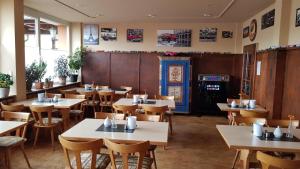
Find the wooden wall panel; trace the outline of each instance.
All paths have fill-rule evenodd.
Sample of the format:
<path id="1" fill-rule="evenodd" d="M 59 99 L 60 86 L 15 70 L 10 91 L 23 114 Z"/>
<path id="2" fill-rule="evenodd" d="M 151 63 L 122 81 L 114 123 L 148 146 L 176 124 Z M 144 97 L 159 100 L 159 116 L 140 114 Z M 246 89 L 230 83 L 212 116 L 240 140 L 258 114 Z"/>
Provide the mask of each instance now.
<path id="1" fill-rule="evenodd" d="M 300 68 L 300 49 L 296 50 L 290 50 L 287 52 L 286 63 L 285 77 L 284 86 L 282 110 L 282 118 L 286 118 L 290 114 L 294 114 L 296 115 L 296 119 L 300 119 Z"/>
<path id="2" fill-rule="evenodd" d="M 85 64 L 82 69 L 82 81 L 85 83 L 92 83 L 93 80 L 96 84 L 105 85 L 109 85 L 110 83 L 110 72 L 109 74 L 110 66 L 110 53 L 104 52 L 89 52 L 86 57 L 85 62 Z"/>
<path id="3" fill-rule="evenodd" d="M 113 88 L 117 88 L 121 86 L 122 85 L 128 86 L 132 86 L 133 88 L 133 92 L 139 92 L 139 84 L 140 54 L 136 53 L 112 53 L 111 56 L 111 68 L 110 72 L 111 84 L 110 86 Z"/>
<path id="4" fill-rule="evenodd" d="M 150 97 L 154 96 L 154 95 L 159 93 L 159 60 L 157 56 L 160 55 L 157 53 L 142 53 L 140 59 L 140 93 L 144 92 L 146 90 Z"/>

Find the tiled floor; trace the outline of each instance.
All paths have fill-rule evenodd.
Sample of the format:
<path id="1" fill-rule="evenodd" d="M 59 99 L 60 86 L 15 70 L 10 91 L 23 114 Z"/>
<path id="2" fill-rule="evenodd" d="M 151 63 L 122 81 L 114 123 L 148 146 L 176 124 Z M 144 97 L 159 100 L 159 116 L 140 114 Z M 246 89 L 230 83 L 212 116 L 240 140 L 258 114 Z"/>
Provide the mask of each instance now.
<path id="1" fill-rule="evenodd" d="M 221 117 L 206 117 L 208 116 L 201 117 L 179 116 L 174 116 L 174 128 L 175 132 L 173 136 L 170 137 L 169 141 L 169 145 L 165 151 L 162 147 L 158 148 L 156 152 L 158 167 L 160 169 L 225 169 L 230 168 L 235 151 L 229 150 L 225 143 L 218 132 L 215 126 L 217 124 L 226 124 L 227 122 L 225 118 Z M 50 140 L 44 139 L 39 141 L 36 148 L 32 148 L 32 143 L 26 145 L 26 150 L 33 169 L 64 169 L 64 161 L 62 149 L 58 143 L 56 143 L 56 150 L 52 151 Z M 27 166 L 23 157 L 19 150 L 12 153 L 12 163 L 13 169 L 27 169 Z"/>

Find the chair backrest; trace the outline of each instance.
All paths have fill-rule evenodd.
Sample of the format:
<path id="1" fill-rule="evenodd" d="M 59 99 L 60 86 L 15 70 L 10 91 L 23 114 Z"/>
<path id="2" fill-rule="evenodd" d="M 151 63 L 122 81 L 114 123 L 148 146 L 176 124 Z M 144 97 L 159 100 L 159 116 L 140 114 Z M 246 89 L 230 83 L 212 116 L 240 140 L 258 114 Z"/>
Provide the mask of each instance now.
<path id="1" fill-rule="evenodd" d="M 136 117 L 137 117 L 137 121 L 146 121 L 159 122 L 161 118 L 160 117 L 159 115 L 151 115 L 141 114 L 137 114 Z"/>
<path id="2" fill-rule="evenodd" d="M 98 85 L 96 86 L 100 89 L 109 89 L 109 86 L 105 85 Z"/>
<path id="3" fill-rule="evenodd" d="M 268 116 L 268 112 L 260 112 L 254 111 L 244 110 L 240 110 L 239 114 L 241 115 L 239 116 L 246 117 L 261 118 L 267 118 Z"/>
<path id="4" fill-rule="evenodd" d="M 51 126 L 52 124 L 52 112 L 54 108 L 53 104 L 52 106 L 30 106 L 30 109 L 34 118 L 36 123 L 40 126 Z M 46 116 L 48 120 L 47 124 L 44 124 L 43 117 L 43 113 L 46 113 L 47 116 Z"/>
<path id="5" fill-rule="evenodd" d="M 2 103 L 1 102 L 1 107 L 2 111 L 18 112 L 20 112 L 24 110 L 24 105 L 20 104 L 22 105 L 6 105 Z"/>
<path id="6" fill-rule="evenodd" d="M 148 149 L 150 145 L 149 141 L 144 142 L 136 144 L 129 144 L 131 145 L 125 144 L 121 144 L 115 143 L 107 139 L 105 139 L 104 142 L 109 152 L 111 160 L 111 165 L 112 169 L 116 169 L 116 165 L 115 158 L 116 157 L 114 153 L 119 153 L 122 157 L 122 164 L 123 164 L 122 168 L 124 169 L 128 169 L 128 159 L 129 155 L 135 153 L 139 153 L 138 162 L 137 160 L 137 165 L 136 169 L 142 169 L 143 160 Z"/>
<path id="7" fill-rule="evenodd" d="M 97 93 L 96 91 L 80 91 L 78 92 L 82 95 L 85 95 L 85 98 L 89 100 L 95 101 Z"/>
<path id="8" fill-rule="evenodd" d="M 61 92 L 64 96 L 64 98 L 66 94 L 77 94 L 78 93 L 76 89 L 72 90 L 60 90 L 60 94 Z"/>
<path id="9" fill-rule="evenodd" d="M 233 125 L 242 125 L 249 126 L 255 123 L 257 123 L 265 125 L 267 120 L 265 119 L 267 118 L 261 118 L 245 117 L 235 117 L 234 122 L 235 124 Z"/>
<path id="10" fill-rule="evenodd" d="M 22 112 L 15 112 L 5 111 L 3 112 L 4 120 L 9 121 L 18 121 L 27 122 L 28 124 L 30 117 L 30 113 Z M 27 129 L 27 125 L 26 125 L 22 128 L 24 129 L 18 129 L 16 132 L 16 136 L 22 137 L 25 138 Z"/>
<path id="11" fill-rule="evenodd" d="M 67 93 L 66 95 L 65 93 L 65 98 L 74 99 L 85 99 L 85 95 L 75 94 L 71 94 Z"/>
<path id="12" fill-rule="evenodd" d="M 267 120 L 267 126 L 271 127 L 275 127 L 279 126 L 283 128 L 288 128 L 290 121 L 291 120 Z M 299 120 L 292 120 L 292 125 L 296 128 L 300 127 L 299 126 Z"/>
<path id="13" fill-rule="evenodd" d="M 165 113 L 169 110 L 168 106 L 157 107 L 151 106 L 143 106 L 142 108 L 145 112 L 145 114 L 155 115 L 159 115 L 160 117 L 160 121 L 162 121 Z"/>
<path id="14" fill-rule="evenodd" d="M 175 100 L 175 96 L 165 96 L 159 95 L 155 95 L 155 99 L 162 100 Z"/>
<path id="15" fill-rule="evenodd" d="M 99 93 L 100 103 L 107 105 L 112 105 L 113 103 L 115 92 L 113 91 L 100 91 L 99 90 L 98 95 Z"/>
<path id="16" fill-rule="evenodd" d="M 131 93 L 127 93 L 126 96 L 126 98 L 133 98 L 133 95 L 135 95 Z"/>
<path id="17" fill-rule="evenodd" d="M 125 119 L 125 115 L 124 114 L 116 113 L 111 113 L 99 112 L 95 112 L 95 119 L 106 119 L 107 117 L 111 119 L 112 119 L 114 115 L 115 117 L 115 119 L 118 120 L 123 120 Z"/>
<path id="18" fill-rule="evenodd" d="M 72 169 L 70 157 L 70 153 L 71 151 L 74 155 L 76 160 L 76 168 L 79 169 L 83 169 L 81 158 L 81 152 L 86 151 L 90 151 L 92 155 L 92 157 L 90 167 L 92 169 L 96 169 L 96 158 L 98 153 L 100 153 L 100 150 L 103 144 L 103 142 L 102 140 L 98 140 L 85 142 L 79 142 L 71 141 L 67 140 L 61 136 L 59 136 L 59 140 L 63 148 L 65 161 L 67 167 L 65 168 L 69 168 Z"/>
<path id="19" fill-rule="evenodd" d="M 46 97 L 49 98 L 53 98 L 55 96 L 58 98 L 62 98 L 62 94 L 52 93 L 46 93 Z"/>
<path id="20" fill-rule="evenodd" d="M 113 104 L 113 108 L 116 113 L 122 113 L 126 115 L 135 115 L 136 113 L 137 108 L 138 110 L 138 105 L 117 105 Z"/>
<path id="21" fill-rule="evenodd" d="M 292 160 L 284 159 L 272 156 L 267 154 L 260 151 L 258 151 L 256 155 L 258 161 L 259 159 L 260 163 L 261 161 L 262 169 L 269 169 L 270 167 L 274 167 L 284 169 L 300 169 L 300 160 Z"/>
<path id="22" fill-rule="evenodd" d="M 124 89 L 130 93 L 133 89 L 133 87 L 127 86 L 120 86 L 120 89 Z"/>

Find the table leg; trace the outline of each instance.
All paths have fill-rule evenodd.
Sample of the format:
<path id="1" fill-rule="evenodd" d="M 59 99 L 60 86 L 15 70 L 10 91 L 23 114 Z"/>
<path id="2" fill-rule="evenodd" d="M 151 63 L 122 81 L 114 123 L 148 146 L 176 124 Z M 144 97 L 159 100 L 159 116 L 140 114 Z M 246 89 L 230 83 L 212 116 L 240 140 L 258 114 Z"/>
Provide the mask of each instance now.
<path id="1" fill-rule="evenodd" d="M 250 156 L 249 156 L 250 154 L 250 150 L 246 149 L 242 149 L 240 153 L 240 159 L 242 162 L 243 169 L 249 169 Z"/>
<path id="2" fill-rule="evenodd" d="M 63 125 L 64 130 L 65 132 L 68 128 L 69 130 L 70 122 L 70 109 L 68 108 L 63 108 L 65 109 L 60 109 L 61 115 L 62 113 Z"/>

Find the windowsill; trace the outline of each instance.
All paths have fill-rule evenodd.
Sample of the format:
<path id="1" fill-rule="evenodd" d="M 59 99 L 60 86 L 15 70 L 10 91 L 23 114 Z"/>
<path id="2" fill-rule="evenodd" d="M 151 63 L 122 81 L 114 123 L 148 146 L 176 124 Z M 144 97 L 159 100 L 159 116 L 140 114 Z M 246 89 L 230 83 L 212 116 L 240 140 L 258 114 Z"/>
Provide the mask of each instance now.
<path id="1" fill-rule="evenodd" d="M 62 87 L 66 87 L 77 84 L 82 83 L 80 82 L 67 82 L 66 85 L 62 85 L 58 83 L 55 83 L 53 87 L 44 89 L 31 89 L 31 91 L 29 92 L 27 92 L 27 94 L 31 94 L 44 92 L 50 90 L 57 89 Z"/>

